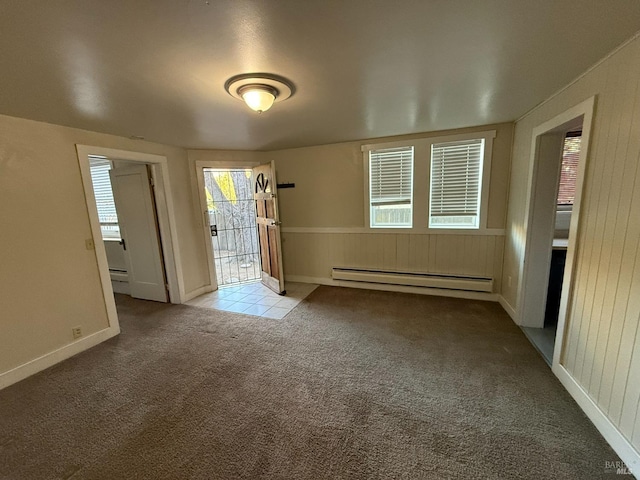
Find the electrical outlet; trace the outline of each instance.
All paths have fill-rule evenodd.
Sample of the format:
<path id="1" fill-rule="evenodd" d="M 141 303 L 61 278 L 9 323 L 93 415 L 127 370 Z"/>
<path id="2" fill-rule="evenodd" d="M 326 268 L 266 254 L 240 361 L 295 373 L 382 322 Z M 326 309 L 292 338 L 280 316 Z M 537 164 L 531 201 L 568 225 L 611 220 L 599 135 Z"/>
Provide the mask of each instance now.
<path id="1" fill-rule="evenodd" d="M 79 326 L 72 328 L 72 330 L 73 338 L 76 339 L 82 337 L 82 328 Z"/>
<path id="2" fill-rule="evenodd" d="M 92 238 L 90 238 L 85 240 L 85 245 L 87 250 L 92 250 L 96 247 Z"/>

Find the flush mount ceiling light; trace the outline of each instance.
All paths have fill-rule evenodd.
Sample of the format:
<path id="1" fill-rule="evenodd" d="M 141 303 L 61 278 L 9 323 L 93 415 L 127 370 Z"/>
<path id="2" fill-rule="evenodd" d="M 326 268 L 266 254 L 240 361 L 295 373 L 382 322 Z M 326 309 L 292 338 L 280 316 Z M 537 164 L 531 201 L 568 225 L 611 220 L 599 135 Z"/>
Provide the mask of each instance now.
<path id="1" fill-rule="evenodd" d="M 285 78 L 274 74 L 254 73 L 250 74 L 243 74 L 232 77 L 225 82 L 225 90 L 232 96 L 243 101 L 253 110 L 259 113 L 266 111 L 272 106 L 274 102 L 279 102 L 292 96 L 295 91 L 293 84 Z"/>

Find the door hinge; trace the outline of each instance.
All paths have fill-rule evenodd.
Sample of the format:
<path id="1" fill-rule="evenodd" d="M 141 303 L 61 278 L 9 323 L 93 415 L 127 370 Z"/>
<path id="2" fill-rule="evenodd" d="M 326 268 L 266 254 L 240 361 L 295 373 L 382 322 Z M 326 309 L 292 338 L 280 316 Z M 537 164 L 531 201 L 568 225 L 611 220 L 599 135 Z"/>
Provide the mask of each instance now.
<path id="1" fill-rule="evenodd" d="M 169 285 L 168 283 L 165 283 L 165 288 L 168 293 L 170 292 Z"/>
<path id="2" fill-rule="evenodd" d="M 149 183 L 151 187 L 155 187 L 155 182 L 153 177 L 151 175 L 149 178 Z"/>

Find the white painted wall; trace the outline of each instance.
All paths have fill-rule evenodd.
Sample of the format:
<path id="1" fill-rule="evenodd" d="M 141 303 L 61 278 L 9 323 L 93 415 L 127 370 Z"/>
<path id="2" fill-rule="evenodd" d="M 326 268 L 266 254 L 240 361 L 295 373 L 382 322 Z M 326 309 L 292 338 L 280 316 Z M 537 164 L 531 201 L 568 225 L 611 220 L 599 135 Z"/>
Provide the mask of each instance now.
<path id="1" fill-rule="evenodd" d="M 515 308 L 525 240 L 525 197 L 530 158 L 531 136 L 535 127 L 596 94 L 596 107 L 583 196 L 575 266 L 574 295 L 569 305 L 565 338 L 565 350 L 560 363 L 595 404 L 630 443 L 640 451 L 640 235 L 640 60 L 640 37 L 631 41 L 552 98 L 516 122 L 503 271 L 503 278 L 513 278 L 511 286 L 503 282 L 502 293 L 506 301 Z"/>
<path id="2" fill-rule="evenodd" d="M 458 130 L 420 134 L 269 152 L 262 154 L 269 160 L 275 160 L 279 182 L 290 182 L 296 185 L 294 189 L 280 189 L 279 195 L 283 233 L 284 270 L 286 276 L 330 279 L 332 267 L 343 266 L 419 272 L 487 276 L 495 279 L 494 289 L 500 290 L 503 240 L 500 234 L 505 222 L 513 124 L 499 124 Z M 361 145 L 488 131 L 495 130 L 489 191 L 488 228 L 492 230 L 490 235 L 466 231 L 458 235 L 432 232 L 410 233 L 400 230 L 385 233 L 365 228 L 364 167 Z M 422 182 L 424 190 L 428 191 L 427 179 Z M 415 184 L 421 185 L 418 177 Z"/>
<path id="3" fill-rule="evenodd" d="M 178 252 L 181 259 L 186 293 L 197 289 L 206 283 L 207 275 L 200 232 L 196 226 L 196 215 L 191 198 L 187 154 L 183 149 L 0 115 L 0 290 L 0 386 L 5 373 L 74 343 L 71 333 L 72 326 L 82 326 L 84 338 L 108 327 L 95 252 L 85 248 L 85 239 L 92 238 L 75 145 L 81 144 L 158 154 L 167 156 L 179 239 Z"/>

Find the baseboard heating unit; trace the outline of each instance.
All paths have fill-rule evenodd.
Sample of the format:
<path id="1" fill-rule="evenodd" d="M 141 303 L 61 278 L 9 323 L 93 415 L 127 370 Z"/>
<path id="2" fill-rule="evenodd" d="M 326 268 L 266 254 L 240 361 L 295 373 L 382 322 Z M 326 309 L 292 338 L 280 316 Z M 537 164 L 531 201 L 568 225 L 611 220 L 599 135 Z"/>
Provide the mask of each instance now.
<path id="1" fill-rule="evenodd" d="M 361 282 L 395 285 L 411 286 L 446 289 L 482 292 L 493 292 L 493 279 L 482 277 L 407 272 L 403 272 L 340 267 L 342 268 L 332 268 L 332 278 L 335 280 Z"/>

